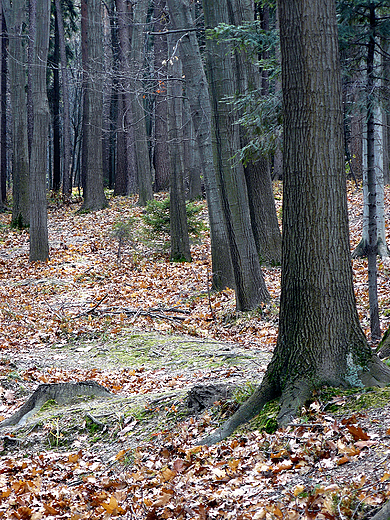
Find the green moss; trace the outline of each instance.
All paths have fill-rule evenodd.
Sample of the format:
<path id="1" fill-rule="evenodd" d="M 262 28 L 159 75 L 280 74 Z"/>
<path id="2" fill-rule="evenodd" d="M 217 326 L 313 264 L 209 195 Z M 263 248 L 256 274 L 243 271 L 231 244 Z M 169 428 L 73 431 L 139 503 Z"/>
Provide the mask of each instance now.
<path id="1" fill-rule="evenodd" d="M 56 401 L 51 399 L 47 401 L 46 401 L 42 407 L 41 406 L 40 412 L 45 412 L 50 411 L 54 409 L 58 409 L 59 407 Z"/>
<path id="2" fill-rule="evenodd" d="M 390 387 L 376 388 L 357 388 L 351 389 L 329 388 L 325 388 L 318 392 L 316 398 L 323 404 L 326 411 L 339 415 L 347 413 L 356 412 L 370 408 L 381 408 L 389 402 L 390 396 Z"/>
<path id="3" fill-rule="evenodd" d="M 255 430 L 264 431 L 271 434 L 275 432 L 278 428 L 277 418 L 279 411 L 280 406 L 278 400 L 274 400 L 266 404 L 261 411 L 256 417 L 251 420 L 248 427 L 250 431 Z"/>

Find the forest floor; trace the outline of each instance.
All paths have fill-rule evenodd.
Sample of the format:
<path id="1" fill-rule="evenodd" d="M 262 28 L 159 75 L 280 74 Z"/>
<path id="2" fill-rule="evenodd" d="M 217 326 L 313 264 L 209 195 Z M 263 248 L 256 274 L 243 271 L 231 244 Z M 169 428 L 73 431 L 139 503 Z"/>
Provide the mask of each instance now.
<path id="1" fill-rule="evenodd" d="M 61 383 L 93 380 L 111 391 L 111 398 L 78 396 L 62 406 L 50 401 L 24 425 L 0 429 L 0 519 L 100 519 L 113 517 L 136 520 L 175 519 L 368 519 L 390 496 L 390 389 L 343 392 L 328 388 L 319 394 L 295 424 L 275 431 L 273 421 L 276 405 L 268 406 L 264 413 L 221 444 L 208 448 L 195 444 L 233 412 L 261 379 L 276 343 L 280 286 L 280 267 L 262 269 L 273 300 L 254 313 L 236 313 L 233 290 L 210 293 L 210 249 L 207 229 L 192 245 L 193 262 L 186 264 L 170 263 L 165 237 L 149 237 L 141 218 L 143 211 L 132 199 L 112 198 L 108 208 L 97 213 L 77 214 L 78 204 L 65 206 L 51 199 L 49 211 L 50 261 L 44 264 L 28 263 L 28 232 L 9 230 L 10 214 L 0 216 L 0 420 L 10 417 L 42 383 Z M 369 338 L 367 261 L 353 260 L 358 311 L 363 328 Z M 379 261 L 378 283 L 382 331 L 390 326 L 390 266 Z M 351 184 L 348 188 L 352 248 L 359 242 L 362 222 L 362 193 Z M 220 390 L 216 402 L 204 410 L 197 404 L 195 391 Z M 131 231 L 118 256 L 118 228 L 129 222 Z M 280 215 L 281 185 L 275 184 L 275 197 Z M 390 219 L 390 189 L 386 194 L 387 223 Z M 202 209 L 198 219 L 208 219 L 203 201 L 197 203 Z"/>

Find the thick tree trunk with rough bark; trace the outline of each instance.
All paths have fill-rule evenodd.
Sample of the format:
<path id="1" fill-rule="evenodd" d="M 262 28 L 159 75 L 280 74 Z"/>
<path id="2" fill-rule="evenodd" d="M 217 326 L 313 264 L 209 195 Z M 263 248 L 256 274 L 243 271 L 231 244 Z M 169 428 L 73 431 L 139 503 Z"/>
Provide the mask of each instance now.
<path id="1" fill-rule="evenodd" d="M 227 96 L 233 96 L 236 90 L 237 82 L 234 72 L 233 60 L 230 45 L 221 43 L 209 38 L 206 42 L 206 55 L 208 75 L 212 105 L 212 124 L 214 151 L 214 162 L 222 199 L 222 204 L 226 224 L 235 280 L 236 304 L 238 310 L 251 310 L 270 298 L 266 288 L 252 231 L 247 190 L 243 166 L 241 163 L 232 159 L 240 148 L 240 141 L 239 130 L 230 106 L 224 101 Z M 206 27 L 215 27 L 221 22 L 229 23 L 229 2 L 225 0 L 218 1 L 204 0 L 203 4 Z"/>
<path id="2" fill-rule="evenodd" d="M 284 173 L 282 287 L 278 341 L 273 357 L 261 384 L 249 400 L 218 430 L 202 442 L 210 445 L 229 435 L 238 425 L 256 415 L 267 401 L 281 396 L 280 423 L 285 424 L 295 417 L 314 389 L 324 385 L 349 387 L 383 385 L 390 382 L 390 369 L 373 354 L 360 327 L 355 303 L 349 247 L 349 238 L 345 182 L 343 129 L 335 4 L 332 0 L 280 0 L 279 4 L 285 125 L 284 138 Z"/>
<path id="3" fill-rule="evenodd" d="M 168 69 L 167 84 L 168 116 L 168 144 L 170 164 L 170 218 L 171 252 L 170 256 L 172 261 L 191 261 L 185 200 L 184 179 L 183 150 L 183 127 L 182 123 L 183 105 L 182 67 L 177 51 L 177 39 L 173 38 L 168 42 L 170 54 L 167 64 Z"/>
<path id="4" fill-rule="evenodd" d="M 50 118 L 46 88 L 46 66 L 48 53 L 50 18 L 50 0 L 32 0 L 32 11 L 36 19 L 36 29 L 33 40 L 29 44 L 33 46 L 31 70 L 30 69 L 33 118 L 32 141 L 30 161 L 30 247 L 29 261 L 47 261 L 49 254 L 47 219 L 46 183 L 47 165 L 47 146 L 49 123 Z"/>
<path id="5" fill-rule="evenodd" d="M 93 211 L 102 209 L 108 205 L 104 192 L 103 181 L 102 148 L 103 108 L 102 74 L 103 44 L 101 7 L 101 0 L 88 0 L 85 6 L 85 0 L 82 3 L 82 35 L 83 57 L 84 87 L 83 114 L 83 154 L 82 158 L 83 164 L 82 168 L 84 177 L 83 190 L 84 201 L 81 210 Z"/>
<path id="6" fill-rule="evenodd" d="M 195 33 L 191 31 L 183 34 L 179 46 L 180 54 L 183 58 L 183 67 L 186 83 L 185 87 L 191 110 L 204 178 L 210 223 L 212 267 L 212 283 L 214 289 L 221 290 L 226 287 L 234 287 L 234 278 L 228 243 L 227 231 L 222 208 L 222 203 L 214 165 L 213 152 L 211 137 L 211 108 L 208 85 L 200 53 L 199 47 Z M 174 29 L 192 28 L 194 24 L 190 11 L 188 0 L 168 0 L 171 23 Z"/>
<path id="7" fill-rule="evenodd" d="M 13 190 L 12 225 L 18 227 L 28 227 L 30 218 L 29 207 L 29 161 L 27 127 L 27 97 L 26 93 L 27 75 L 26 47 L 23 42 L 26 37 L 24 30 L 27 25 L 27 0 L 13 0 L 11 9 L 9 0 L 2 0 L 9 38 L 9 58 L 10 92 L 13 128 L 13 164 L 12 168 Z"/>
<path id="8" fill-rule="evenodd" d="M 153 197 L 151 172 L 148 143 L 146 128 L 144 104 L 143 98 L 144 94 L 143 84 L 142 80 L 144 56 L 144 29 L 147 17 L 149 4 L 149 0 L 137 0 L 133 8 L 133 25 L 130 56 L 132 83 L 132 105 L 134 121 L 133 123 L 134 129 L 137 166 L 137 180 L 139 196 L 139 203 L 142 207 Z"/>

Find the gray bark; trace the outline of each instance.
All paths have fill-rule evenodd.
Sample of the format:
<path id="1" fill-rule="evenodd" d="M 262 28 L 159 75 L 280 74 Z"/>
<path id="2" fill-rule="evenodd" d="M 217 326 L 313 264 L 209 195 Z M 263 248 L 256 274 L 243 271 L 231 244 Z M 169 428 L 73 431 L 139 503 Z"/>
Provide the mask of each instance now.
<path id="1" fill-rule="evenodd" d="M 229 45 L 208 39 L 206 43 L 207 55 L 207 68 L 212 104 L 212 123 L 215 167 L 222 199 L 222 206 L 226 223 L 235 281 L 236 299 L 237 310 L 250 310 L 255 308 L 261 303 L 269 299 L 269 294 L 266 288 L 259 261 L 251 225 L 248 196 L 243 166 L 240 162 L 233 160 L 234 156 L 240 148 L 240 141 L 239 130 L 230 106 L 224 102 L 225 96 L 233 96 L 236 90 L 237 80 L 234 73 L 231 49 Z M 229 2 L 225 0 L 218 2 L 204 0 L 203 4 L 206 27 L 214 27 L 221 22 L 229 23 Z"/>
<path id="2" fill-rule="evenodd" d="M 194 125 L 192 119 L 190 106 L 187 98 L 184 99 L 183 116 L 183 128 L 184 150 L 184 173 L 185 183 L 187 190 L 187 198 L 190 200 L 199 199 L 202 195 L 201 168 L 198 147 L 195 134 Z"/>
<path id="3" fill-rule="evenodd" d="M 258 254 L 261 262 L 270 265 L 281 265 L 281 248 L 282 240 L 277 218 L 268 157 L 262 155 L 256 162 L 250 161 L 244 167 L 245 177 L 248 193 L 252 229 Z M 253 89 L 261 91 L 262 95 L 267 95 L 269 90 L 268 71 L 259 71 L 259 68 L 244 51 L 235 51 L 235 57 L 237 86 L 238 92 L 242 95 L 247 95 Z M 254 9 L 251 0 L 229 0 L 232 5 L 230 12 L 230 20 L 232 24 L 240 25 L 247 21 L 254 21 Z M 248 134 L 248 130 L 242 129 L 240 136 L 241 145 L 245 146 L 253 135 Z"/>
<path id="4" fill-rule="evenodd" d="M 27 98 L 26 94 L 27 76 L 26 45 L 26 35 L 23 28 L 27 25 L 27 5 L 26 0 L 13 0 L 12 9 L 9 0 L 2 0 L 9 38 L 9 59 L 10 93 L 13 127 L 13 163 L 12 168 L 13 190 L 12 225 L 19 227 L 25 227 L 29 225 L 30 216 L 29 209 L 29 161 L 27 127 Z"/>
<path id="5" fill-rule="evenodd" d="M 115 194 L 128 195 L 135 193 L 137 181 L 137 163 L 136 158 L 134 128 L 132 124 L 133 120 L 133 116 L 129 90 L 129 78 L 130 70 L 129 66 L 130 52 L 130 26 L 131 22 L 130 15 L 126 0 L 115 0 L 116 6 L 118 29 L 118 59 L 119 63 L 118 72 L 119 79 L 118 86 L 118 125 L 117 129 L 118 133 L 117 142 L 118 146 L 117 153 L 117 172 L 115 188 Z M 118 184 L 120 180 L 122 188 L 118 189 Z"/>
<path id="6" fill-rule="evenodd" d="M 156 79 L 155 112 L 154 154 L 153 155 L 154 160 L 155 180 L 154 187 L 155 191 L 161 191 L 168 190 L 169 186 L 169 163 L 168 148 L 166 139 L 167 131 L 167 98 L 166 71 L 163 63 L 167 58 L 168 53 L 167 44 L 167 34 L 154 35 L 154 68 Z M 156 0 L 154 3 L 154 18 L 155 16 L 154 32 L 161 32 L 167 29 L 166 0 Z"/>
<path id="7" fill-rule="evenodd" d="M 31 153 L 30 160 L 30 245 L 29 261 L 46 261 L 49 255 L 47 220 L 46 182 L 47 166 L 47 143 L 50 117 L 46 89 L 46 66 L 48 53 L 50 18 L 50 0 L 33 1 L 37 3 L 32 11 L 36 17 L 36 29 L 33 40 L 29 43 L 32 47 L 32 62 L 30 71 L 33 120 Z"/>
<path id="8" fill-rule="evenodd" d="M 183 152 L 183 127 L 182 123 L 183 103 L 182 69 L 181 62 L 177 54 L 177 41 L 173 39 L 169 42 L 170 50 L 170 54 L 167 65 L 168 69 L 167 86 L 168 114 L 168 144 L 170 164 L 170 223 L 171 245 L 171 260 L 176 261 L 191 261 L 185 200 L 184 179 Z"/>
<path id="9" fill-rule="evenodd" d="M 55 0 L 55 6 L 57 15 L 58 33 L 61 68 L 62 88 L 63 112 L 63 123 L 62 127 L 63 131 L 63 166 L 62 170 L 63 176 L 63 196 L 65 200 L 70 199 L 72 187 L 71 168 L 71 144 L 70 121 L 69 79 L 68 79 L 67 62 L 65 44 L 65 39 L 63 17 L 60 0 Z"/>
<path id="10" fill-rule="evenodd" d="M 7 116 L 6 112 L 7 108 L 7 73 L 6 40 L 6 34 L 5 19 L 3 15 L 2 3 L 0 1 L 0 24 L 2 31 L 0 38 L 0 120 L 0 212 L 4 211 L 6 200 L 7 153 Z"/>
<path id="11" fill-rule="evenodd" d="M 152 190 L 152 182 L 147 135 L 146 131 L 145 112 L 143 104 L 143 96 L 144 92 L 142 78 L 142 74 L 144 58 L 144 29 L 146 21 L 149 4 L 149 0 L 137 0 L 133 9 L 133 28 L 132 32 L 130 57 L 132 80 L 132 105 L 134 121 L 135 148 L 136 152 L 137 168 L 137 178 L 139 197 L 139 205 L 145 206 L 147 201 L 152 199 L 153 195 Z"/>
<path id="12" fill-rule="evenodd" d="M 214 165 L 213 152 L 211 137 L 211 108 L 208 85 L 197 40 L 193 31 L 184 34 L 180 41 L 180 51 L 182 58 L 186 84 L 186 94 L 190 105 L 204 178 L 210 225 L 212 266 L 212 284 L 214 289 L 221 290 L 226 287 L 234 287 L 234 279 L 228 243 L 227 231 L 222 208 L 222 203 Z M 189 7 L 189 0 L 168 0 L 171 21 L 173 29 L 190 28 L 194 26 Z"/>
<path id="13" fill-rule="evenodd" d="M 103 49 L 103 41 L 101 7 L 101 0 L 88 0 L 87 4 L 82 12 L 82 23 L 84 27 L 82 41 L 84 49 L 83 57 L 84 83 L 83 122 L 83 166 L 84 182 L 83 189 L 84 201 L 81 210 L 93 211 L 102 209 L 108 205 L 104 194 L 103 181 L 102 142 L 103 114 L 102 71 Z"/>
<path id="14" fill-rule="evenodd" d="M 385 386 L 390 380 L 390 369 L 373 355 L 360 326 L 356 308 L 349 248 L 348 214 L 345 184 L 343 128 L 341 101 L 341 86 L 338 56 L 338 43 L 335 5 L 332 0 L 279 0 L 283 92 L 285 121 L 284 142 L 284 173 L 282 287 L 278 341 L 273 357 L 260 386 L 246 403 L 216 432 L 201 442 L 209 445 L 229 435 L 238 425 L 256 415 L 267 401 L 281 396 L 280 423 L 285 424 L 295 417 L 314 389 L 324 385 L 348 387 L 359 386 Z"/>

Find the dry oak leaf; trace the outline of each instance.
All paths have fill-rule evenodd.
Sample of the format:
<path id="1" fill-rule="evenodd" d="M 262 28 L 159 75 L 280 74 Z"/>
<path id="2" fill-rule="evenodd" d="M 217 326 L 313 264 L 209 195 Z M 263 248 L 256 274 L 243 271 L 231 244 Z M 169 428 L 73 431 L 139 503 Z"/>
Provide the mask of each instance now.
<path id="1" fill-rule="evenodd" d="M 347 428 L 349 432 L 353 437 L 355 441 L 359 441 L 361 440 L 366 441 L 370 439 L 370 437 L 361 427 L 357 427 L 347 424 Z"/>

